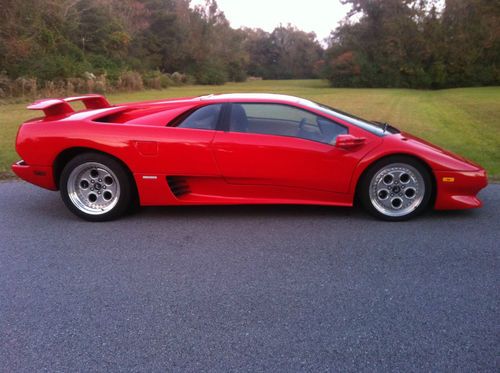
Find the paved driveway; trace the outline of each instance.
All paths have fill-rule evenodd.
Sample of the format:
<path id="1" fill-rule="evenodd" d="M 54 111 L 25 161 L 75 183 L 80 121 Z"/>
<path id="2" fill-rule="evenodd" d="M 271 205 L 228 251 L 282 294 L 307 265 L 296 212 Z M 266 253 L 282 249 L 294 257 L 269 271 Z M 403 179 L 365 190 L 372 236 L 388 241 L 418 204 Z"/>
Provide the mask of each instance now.
<path id="1" fill-rule="evenodd" d="M 431 213 L 407 223 L 383 223 L 352 209 L 285 206 L 158 208 L 146 208 L 140 213 L 115 222 L 92 224 L 77 219 L 66 210 L 58 195 L 20 182 L 2 182 L 0 188 L 0 371 L 239 371 L 498 371 L 499 341 L 499 272 L 500 185 L 493 185 L 481 193 L 486 207 L 477 211 Z"/>

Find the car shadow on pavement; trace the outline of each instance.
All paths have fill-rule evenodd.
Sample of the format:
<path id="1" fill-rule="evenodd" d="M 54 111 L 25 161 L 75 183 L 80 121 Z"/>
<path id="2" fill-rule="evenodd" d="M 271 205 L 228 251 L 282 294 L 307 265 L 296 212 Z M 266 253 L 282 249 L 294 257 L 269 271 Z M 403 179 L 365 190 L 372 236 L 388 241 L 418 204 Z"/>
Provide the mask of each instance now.
<path id="1" fill-rule="evenodd" d="M 309 218 L 320 219 L 340 220 L 347 219 L 357 221 L 380 221 L 357 206 L 353 208 L 347 207 L 319 206 L 309 205 L 233 205 L 229 206 L 176 206 L 144 207 L 124 218 L 129 219 L 145 219 L 149 218 L 153 219 L 172 218 L 180 217 L 193 219 L 204 218 L 202 219 L 211 218 L 218 219 L 222 218 L 233 219 L 259 218 L 274 219 L 305 219 Z M 454 220 L 475 218 L 480 211 L 472 210 L 436 211 L 430 210 L 418 217 L 409 221 L 424 220 L 440 220 L 445 219 Z"/>
<path id="2" fill-rule="evenodd" d="M 158 220 L 177 218 L 202 219 L 212 218 L 217 219 L 223 218 L 232 219 L 261 218 L 272 219 L 276 218 L 283 219 L 305 219 L 309 218 L 338 220 L 347 219 L 357 221 L 378 221 L 358 206 L 352 207 L 319 206 L 313 205 L 288 205 L 211 205 L 189 206 L 164 206 L 142 207 L 125 216 L 121 220 L 149 219 Z M 28 201 L 21 201 L 19 209 L 27 209 L 41 218 L 47 218 L 59 220 L 65 220 L 69 218 L 80 220 L 66 209 L 58 194 L 49 192 L 37 194 Z M 480 216 L 482 209 L 477 210 L 428 211 L 415 219 L 419 220 L 455 220 L 475 218 Z"/>
<path id="3" fill-rule="evenodd" d="M 344 207 L 337 207 L 306 205 L 248 205 L 210 206 L 204 205 L 202 206 L 174 206 L 142 207 L 130 216 L 131 218 L 138 217 L 140 218 L 145 217 L 157 218 L 166 217 L 170 218 L 175 217 L 204 218 L 229 218 L 234 219 L 247 218 L 285 218 L 289 217 L 294 218 L 305 218 L 309 216 L 316 218 L 330 218 L 353 217 L 363 219 L 370 217 L 361 210 Z"/>

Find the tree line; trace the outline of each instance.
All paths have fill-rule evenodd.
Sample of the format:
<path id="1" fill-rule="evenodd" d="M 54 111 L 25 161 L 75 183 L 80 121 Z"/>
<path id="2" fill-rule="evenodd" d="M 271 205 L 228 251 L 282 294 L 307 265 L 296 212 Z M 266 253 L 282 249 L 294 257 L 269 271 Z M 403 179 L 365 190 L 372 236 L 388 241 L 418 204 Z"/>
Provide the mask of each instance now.
<path id="1" fill-rule="evenodd" d="M 500 81 L 500 0 L 446 0 L 445 2 L 416 0 L 341 0 L 345 4 L 351 4 L 350 17 L 332 33 L 325 59 L 327 63 L 324 75 L 336 86 L 361 87 L 387 87 L 438 88 L 484 85 L 498 85 Z"/>
<path id="2" fill-rule="evenodd" d="M 20 91 L 51 87 L 80 91 L 114 89 L 164 88 L 170 85 L 196 82 L 202 84 L 221 84 L 227 81 L 244 81 L 249 75 L 266 79 L 327 78 L 333 86 L 360 87 L 396 87 L 439 88 L 459 86 L 499 84 L 500 33 L 500 2 L 491 0 L 446 0 L 443 7 L 431 0 L 340 0 L 351 5 L 351 13 L 332 33 L 325 48 L 317 39 L 316 35 L 299 30 L 291 25 L 279 25 L 271 33 L 258 29 L 233 29 L 215 0 L 207 0 L 205 5 L 192 8 L 187 0 L 0 0 L 2 19 L 0 26 L 0 95 L 14 95 Z"/>
<path id="3" fill-rule="evenodd" d="M 319 77 L 317 62 L 321 60 L 324 52 L 314 34 L 303 32 L 290 25 L 278 27 L 271 33 L 260 30 L 232 28 L 215 0 L 208 0 L 205 5 L 192 8 L 187 0 L 0 0 L 3 21 L 0 25 L 0 89 L 9 90 L 8 82 L 13 83 L 15 90 L 30 90 L 48 86 L 74 89 L 78 91 L 107 89 L 114 87 L 129 89 L 139 89 L 143 87 L 162 88 L 175 84 L 196 82 L 202 84 L 221 84 L 227 81 L 244 81 L 249 75 L 270 79 Z"/>

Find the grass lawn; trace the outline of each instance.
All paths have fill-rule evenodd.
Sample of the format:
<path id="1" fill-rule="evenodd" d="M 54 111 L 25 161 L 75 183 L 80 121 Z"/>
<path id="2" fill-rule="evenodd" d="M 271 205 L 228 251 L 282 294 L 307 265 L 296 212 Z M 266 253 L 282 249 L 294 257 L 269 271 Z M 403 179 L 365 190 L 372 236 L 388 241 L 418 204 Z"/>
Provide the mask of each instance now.
<path id="1" fill-rule="evenodd" d="M 401 129 L 423 138 L 477 162 L 486 168 L 492 179 L 500 180 L 500 87 L 470 88 L 430 91 L 399 89 L 333 89 L 320 80 L 291 80 L 289 81 L 257 81 L 242 83 L 229 83 L 223 86 L 191 86 L 170 88 L 162 91 L 148 91 L 112 94 L 107 96 L 111 103 L 115 103 L 226 92 L 260 92 L 283 93 L 315 100 L 368 119 L 386 121 Z M 25 109 L 25 104 L 0 104 L 0 174 L 8 175 L 10 164 L 18 159 L 14 149 L 15 136 L 19 124 L 36 114 Z"/>

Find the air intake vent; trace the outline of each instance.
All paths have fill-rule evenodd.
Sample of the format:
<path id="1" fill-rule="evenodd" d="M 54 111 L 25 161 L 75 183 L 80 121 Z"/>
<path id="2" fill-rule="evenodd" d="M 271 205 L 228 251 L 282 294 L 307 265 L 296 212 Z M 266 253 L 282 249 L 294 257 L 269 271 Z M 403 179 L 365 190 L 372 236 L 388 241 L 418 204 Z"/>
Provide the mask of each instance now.
<path id="1" fill-rule="evenodd" d="M 172 192 L 176 197 L 180 197 L 186 194 L 190 193 L 189 184 L 188 186 L 187 180 L 185 177 L 175 176 L 167 176 L 166 179 L 169 186 Z"/>

